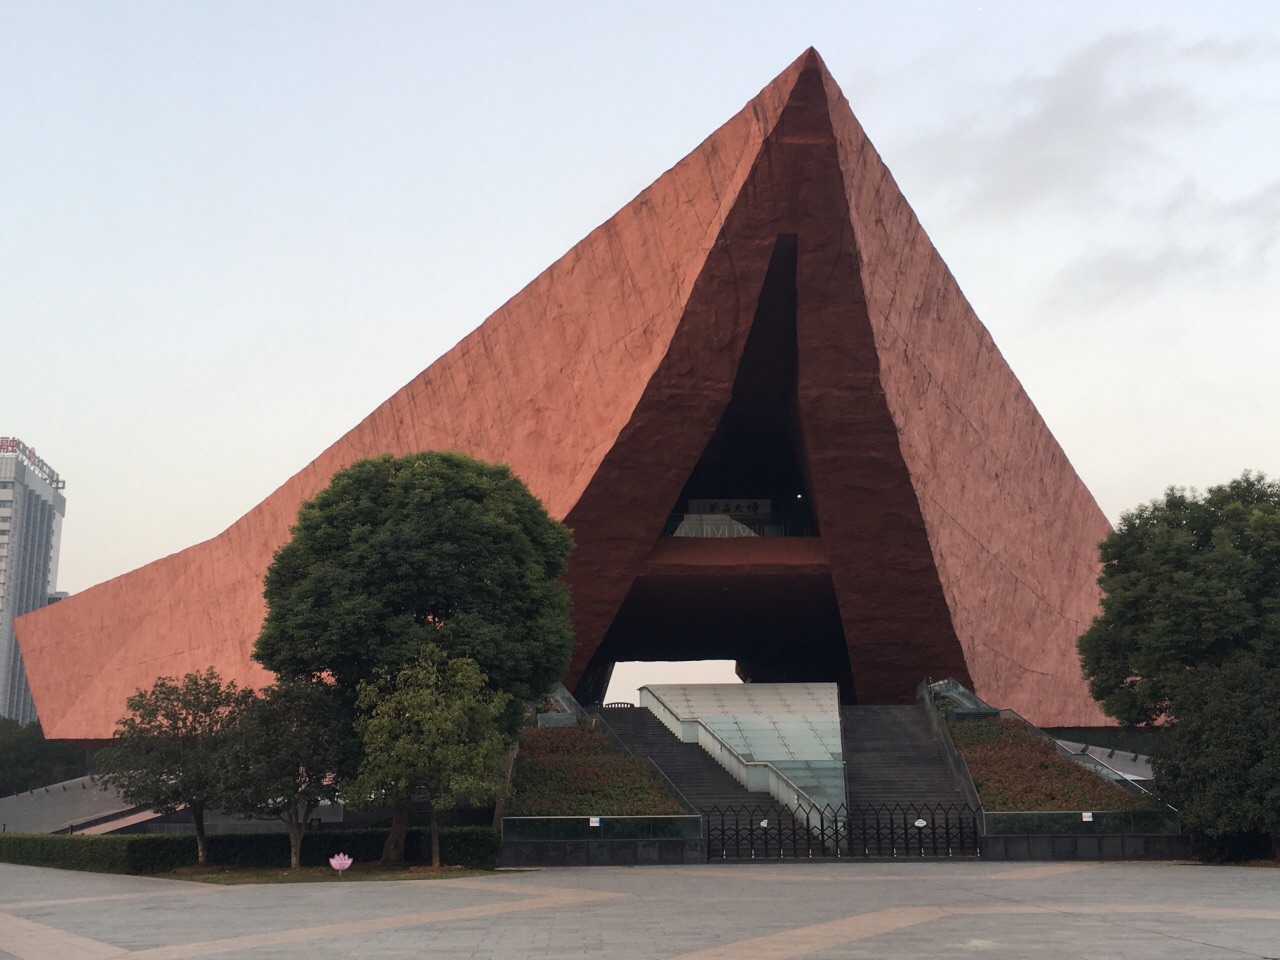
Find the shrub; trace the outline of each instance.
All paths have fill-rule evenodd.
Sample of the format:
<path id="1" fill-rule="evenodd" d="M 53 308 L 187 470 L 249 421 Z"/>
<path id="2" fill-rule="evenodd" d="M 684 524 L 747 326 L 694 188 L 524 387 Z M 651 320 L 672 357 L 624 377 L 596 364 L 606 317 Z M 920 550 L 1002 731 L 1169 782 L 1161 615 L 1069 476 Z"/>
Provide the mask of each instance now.
<path id="1" fill-rule="evenodd" d="M 129 835 L 85 836 L 81 835 L 15 834 L 0 834 L 0 861 L 30 865 L 99 872 L 140 874 L 167 872 L 179 867 L 196 862 L 195 836 Z"/>
<path id="2" fill-rule="evenodd" d="M 1271 836 L 1259 831 L 1240 832 L 1214 836 L 1195 830 L 1189 830 L 1192 855 L 1198 859 L 1210 862 L 1236 862 L 1274 858 L 1274 849 Z"/>
<path id="3" fill-rule="evenodd" d="M 953 741 L 968 766 L 984 808 L 990 811 L 1125 810 L 1145 809 L 1150 806 L 1149 798 L 1113 784 L 1079 764 L 1061 757 L 1051 743 L 1015 719 L 960 721 L 949 726 Z"/>
<path id="4" fill-rule="evenodd" d="M 512 784 L 512 796 L 506 812 L 512 816 L 633 816 L 679 814 L 685 812 L 679 802 L 637 757 L 618 748 L 603 734 L 585 726 L 529 728 L 521 736 L 518 770 Z"/>
<path id="5" fill-rule="evenodd" d="M 100 836 L 0 834 L 0 861 L 30 865 L 102 872 L 143 874 L 167 872 L 196 863 L 196 848 L 194 835 L 121 834 Z M 208 861 L 211 865 L 288 868 L 289 862 L 289 840 L 285 833 L 219 834 L 208 836 Z M 303 836 L 302 866 L 326 865 L 330 856 L 342 851 L 357 861 L 379 860 L 387 829 L 354 830 L 317 831 Z M 497 866 L 500 837 L 498 831 L 485 827 L 442 827 L 441 832 L 441 862 L 471 869 L 492 869 Z M 430 831 L 416 827 L 409 832 L 406 842 L 406 861 L 412 863 L 430 863 Z"/>

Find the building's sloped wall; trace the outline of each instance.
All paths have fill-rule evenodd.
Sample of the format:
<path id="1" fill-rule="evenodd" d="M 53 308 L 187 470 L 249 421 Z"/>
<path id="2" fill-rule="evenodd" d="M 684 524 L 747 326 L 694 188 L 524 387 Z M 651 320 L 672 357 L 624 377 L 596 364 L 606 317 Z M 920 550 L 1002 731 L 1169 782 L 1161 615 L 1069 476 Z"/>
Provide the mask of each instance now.
<path id="1" fill-rule="evenodd" d="M 1048 725 L 1088 725 L 1102 721 L 1081 680 L 1073 640 L 1097 609 L 1096 544 L 1108 530 L 1105 520 L 956 286 L 816 55 L 809 51 L 694 152 L 525 288 L 463 341 L 222 535 L 17 621 L 35 698 L 50 737 L 106 739 L 129 693 L 161 676 L 214 666 L 225 676 L 256 686 L 269 678 L 248 659 L 263 617 L 261 579 L 303 500 L 321 489 L 335 471 L 363 456 L 447 447 L 509 463 L 556 516 L 568 519 L 580 543 L 570 568 L 579 645 L 567 683 L 575 683 L 599 645 L 726 404 L 777 234 L 798 235 L 799 406 L 827 555 L 856 675 L 889 697 L 907 696 L 918 672 L 938 670 L 970 677 L 983 697 Z"/>
<path id="2" fill-rule="evenodd" d="M 1099 609 L 1097 546 L 1110 530 L 1109 524 L 982 325 L 828 74 L 825 78 L 885 397 L 897 426 L 901 450 L 925 520 L 936 566 L 971 676 L 979 696 L 1049 725 L 1094 725 L 1108 722 L 1087 694 L 1074 643 Z"/>
<path id="3" fill-rule="evenodd" d="M 838 604 L 858 703 L 912 703 L 918 683 L 927 675 L 947 675 L 968 684 L 970 679 L 931 552 L 927 529 L 900 446 L 899 429 L 880 383 L 881 360 L 869 315 L 855 230 L 850 217 L 835 127 L 824 86 L 825 71 L 819 63 L 805 80 L 806 96 L 797 104 L 800 123 L 789 148 L 807 155 L 803 177 L 797 178 L 797 207 L 811 212 L 798 227 L 799 255 L 797 269 L 798 402 L 812 490 Z"/>
<path id="4" fill-rule="evenodd" d="M 323 487 L 335 471 L 363 456 L 449 447 L 510 464 L 558 518 L 566 515 L 629 419 L 641 393 L 667 349 L 697 274 L 800 70 L 798 61 L 699 147 L 498 310 L 484 324 L 222 535 L 90 589 L 18 622 L 18 633 L 47 735 L 58 738 L 108 738 L 129 694 L 157 678 L 215 666 L 224 676 L 257 686 L 270 678 L 248 659 L 264 613 L 260 582 L 274 552 L 286 539 L 300 503 Z"/>

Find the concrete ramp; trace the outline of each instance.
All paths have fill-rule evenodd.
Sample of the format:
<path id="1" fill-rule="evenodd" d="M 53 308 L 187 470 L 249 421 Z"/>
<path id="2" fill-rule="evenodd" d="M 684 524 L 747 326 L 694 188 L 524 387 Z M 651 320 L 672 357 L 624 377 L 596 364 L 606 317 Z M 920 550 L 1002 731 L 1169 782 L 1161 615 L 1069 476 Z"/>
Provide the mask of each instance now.
<path id="1" fill-rule="evenodd" d="M 157 815 L 128 803 L 115 790 L 103 790 L 89 777 L 83 777 L 0 799 L 0 830 L 17 833 L 106 832 L 128 825 L 120 820 L 127 817 L 130 825 Z"/>

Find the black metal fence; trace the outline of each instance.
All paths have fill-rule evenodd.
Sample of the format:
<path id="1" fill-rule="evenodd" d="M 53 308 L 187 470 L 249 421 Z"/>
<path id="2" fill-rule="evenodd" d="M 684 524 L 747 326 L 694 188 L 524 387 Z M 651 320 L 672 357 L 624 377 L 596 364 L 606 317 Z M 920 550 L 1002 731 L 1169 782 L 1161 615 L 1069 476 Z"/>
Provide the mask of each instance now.
<path id="1" fill-rule="evenodd" d="M 702 810 L 707 826 L 707 846 L 709 859 L 921 858 L 975 857 L 980 854 L 979 810 L 966 804 L 938 805 L 904 803 L 873 806 L 803 807 L 797 811 L 780 804 L 740 806 L 715 806 Z"/>

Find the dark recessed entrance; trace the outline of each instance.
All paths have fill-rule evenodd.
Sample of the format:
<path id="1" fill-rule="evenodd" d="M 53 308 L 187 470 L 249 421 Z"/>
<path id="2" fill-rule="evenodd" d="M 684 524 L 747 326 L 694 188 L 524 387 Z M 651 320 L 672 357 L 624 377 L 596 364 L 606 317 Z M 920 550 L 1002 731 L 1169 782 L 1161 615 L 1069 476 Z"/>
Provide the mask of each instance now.
<path id="1" fill-rule="evenodd" d="M 797 237 L 778 236 L 728 403 L 713 436 L 686 482 L 663 535 L 682 539 L 677 550 L 655 550 L 650 572 L 638 577 L 574 692 L 585 702 L 596 702 L 604 695 L 614 663 L 639 660 L 734 660 L 742 680 L 762 682 L 838 682 L 843 702 L 854 703 L 854 687 L 839 609 L 819 544 L 803 559 L 773 538 L 818 537 L 819 525 L 812 503 L 798 404 L 797 298 L 796 293 Z"/>
<path id="2" fill-rule="evenodd" d="M 828 576 L 801 574 L 692 574 L 639 577 L 575 692 L 585 702 L 594 702 L 603 696 L 614 663 L 639 660 L 734 660 L 742 680 L 761 682 L 837 682 L 843 703 L 855 703 L 854 684 L 834 591 Z"/>
<path id="3" fill-rule="evenodd" d="M 705 516 L 736 509 L 734 520 L 746 523 L 755 535 L 813 536 L 818 530 L 811 503 L 798 410 L 797 379 L 796 289 L 797 237 L 783 234 L 777 240 L 757 305 L 754 321 L 740 360 L 730 400 L 711 439 L 689 477 L 673 510 L 673 522 L 686 515 Z M 685 523 L 681 535 L 696 535 L 696 523 Z"/>

